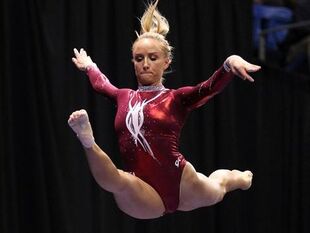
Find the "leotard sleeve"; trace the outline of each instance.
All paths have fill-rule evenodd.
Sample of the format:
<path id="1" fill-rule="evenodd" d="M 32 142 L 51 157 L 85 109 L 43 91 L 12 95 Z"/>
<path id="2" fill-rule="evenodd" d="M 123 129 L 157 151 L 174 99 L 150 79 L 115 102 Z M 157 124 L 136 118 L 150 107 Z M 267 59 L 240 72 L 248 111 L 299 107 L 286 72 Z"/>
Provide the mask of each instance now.
<path id="1" fill-rule="evenodd" d="M 208 80 L 207 80 L 195 86 L 188 86 L 180 88 L 175 91 L 175 96 L 179 99 L 182 104 L 190 110 L 197 108 L 204 104 L 215 95 L 222 91 L 225 86 L 231 81 L 234 76 L 232 72 L 227 72 L 222 65 Z"/>
<path id="2" fill-rule="evenodd" d="M 88 66 L 86 69 L 86 73 L 88 76 L 91 84 L 94 90 L 110 98 L 115 99 L 117 94 L 118 88 L 111 84 L 109 80 L 99 69 L 96 64 L 95 64 Z"/>

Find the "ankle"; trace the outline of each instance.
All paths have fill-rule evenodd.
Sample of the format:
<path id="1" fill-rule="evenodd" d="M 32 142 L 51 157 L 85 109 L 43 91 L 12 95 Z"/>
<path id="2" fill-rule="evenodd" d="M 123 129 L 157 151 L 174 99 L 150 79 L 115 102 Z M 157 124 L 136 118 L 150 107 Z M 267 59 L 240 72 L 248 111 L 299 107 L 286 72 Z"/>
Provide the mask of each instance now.
<path id="1" fill-rule="evenodd" d="M 85 149 L 86 148 L 91 148 L 95 143 L 95 141 L 93 135 L 87 134 L 79 134 L 81 135 L 77 135 L 77 136 L 79 140 Z"/>

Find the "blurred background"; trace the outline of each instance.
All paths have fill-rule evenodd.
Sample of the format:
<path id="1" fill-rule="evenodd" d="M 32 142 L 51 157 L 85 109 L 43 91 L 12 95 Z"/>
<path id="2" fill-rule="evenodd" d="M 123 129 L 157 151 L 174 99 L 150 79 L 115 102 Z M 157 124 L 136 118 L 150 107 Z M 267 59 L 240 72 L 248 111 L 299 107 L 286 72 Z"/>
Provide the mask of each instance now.
<path id="1" fill-rule="evenodd" d="M 146 3 L 142 0 L 53 0 L 1 0 L 0 41 L 2 45 L 0 71 L 0 233 L 9 233 L 197 233 L 205 232 L 214 233 L 310 233 L 310 190 L 309 186 L 310 170 L 310 135 L 309 12 L 309 1 L 288 1 L 160 0 L 159 9 L 170 23 L 171 27 L 168 39 L 174 47 L 174 59 L 170 73 L 166 77 L 166 87 L 175 89 L 187 85 L 194 85 L 209 78 L 230 54 L 238 54 L 248 61 L 262 66 L 262 70 L 254 74 L 255 82 L 251 83 L 235 78 L 222 93 L 191 114 L 181 136 L 181 153 L 200 171 L 207 175 L 216 169 L 223 168 L 251 169 L 254 174 L 253 187 L 247 191 L 236 191 L 227 195 L 223 201 L 217 205 L 188 212 L 179 212 L 152 220 L 136 220 L 122 213 L 117 207 L 111 194 L 100 189 L 91 176 L 82 147 L 67 124 L 67 120 L 72 111 L 83 108 L 89 112 L 97 143 L 107 152 L 118 167 L 122 168 L 114 126 L 115 106 L 109 100 L 93 91 L 85 74 L 77 70 L 72 63 L 73 48 L 84 48 L 115 86 L 137 88 L 131 60 L 131 46 L 136 37 L 135 30 L 139 30 L 139 18 L 143 13 Z"/>

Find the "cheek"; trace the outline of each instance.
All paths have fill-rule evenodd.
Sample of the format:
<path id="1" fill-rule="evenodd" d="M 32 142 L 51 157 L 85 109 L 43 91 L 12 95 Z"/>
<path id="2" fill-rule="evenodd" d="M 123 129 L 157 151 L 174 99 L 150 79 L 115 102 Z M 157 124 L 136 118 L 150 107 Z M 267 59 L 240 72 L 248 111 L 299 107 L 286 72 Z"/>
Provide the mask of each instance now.
<path id="1" fill-rule="evenodd" d="M 164 65 L 162 64 L 157 64 L 155 68 L 158 73 L 163 73 L 165 69 Z"/>
<path id="2" fill-rule="evenodd" d="M 137 63 L 134 64 L 134 69 L 137 70 L 140 68 L 139 64 Z"/>

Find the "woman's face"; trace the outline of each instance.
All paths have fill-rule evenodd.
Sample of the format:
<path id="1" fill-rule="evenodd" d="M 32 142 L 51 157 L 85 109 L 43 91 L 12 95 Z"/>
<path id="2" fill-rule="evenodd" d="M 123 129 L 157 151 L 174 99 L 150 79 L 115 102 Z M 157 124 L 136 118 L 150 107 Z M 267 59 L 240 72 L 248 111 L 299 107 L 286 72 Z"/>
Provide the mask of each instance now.
<path id="1" fill-rule="evenodd" d="M 171 61 L 164 53 L 160 41 L 150 38 L 142 38 L 134 43 L 132 51 L 133 56 L 133 60 L 136 77 L 139 84 L 144 86 L 149 85 L 157 85 L 161 84 L 162 77 L 165 70 L 168 68 Z"/>

